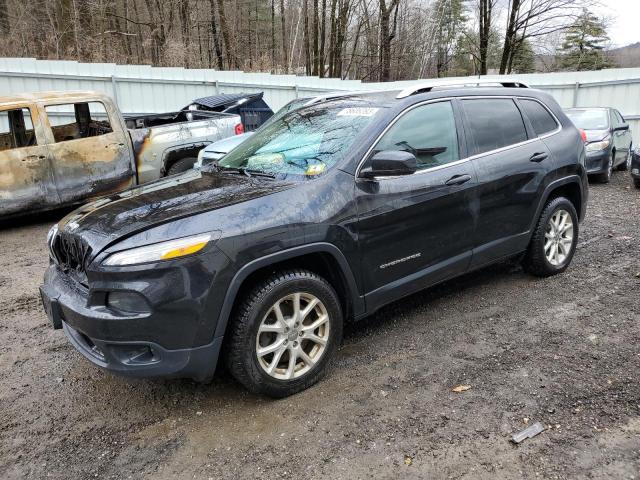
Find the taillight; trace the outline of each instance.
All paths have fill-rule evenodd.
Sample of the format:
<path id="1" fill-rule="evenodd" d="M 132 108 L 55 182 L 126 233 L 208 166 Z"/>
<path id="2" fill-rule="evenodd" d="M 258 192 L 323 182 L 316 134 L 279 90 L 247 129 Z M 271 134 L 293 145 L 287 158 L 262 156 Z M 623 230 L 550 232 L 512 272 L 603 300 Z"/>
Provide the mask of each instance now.
<path id="1" fill-rule="evenodd" d="M 584 129 L 579 129 L 581 137 L 584 143 L 587 143 L 587 135 Z"/>
<path id="2" fill-rule="evenodd" d="M 240 124 L 235 125 L 235 134 L 238 135 L 239 135 L 244 133 L 244 127 L 242 123 L 238 123 Z"/>

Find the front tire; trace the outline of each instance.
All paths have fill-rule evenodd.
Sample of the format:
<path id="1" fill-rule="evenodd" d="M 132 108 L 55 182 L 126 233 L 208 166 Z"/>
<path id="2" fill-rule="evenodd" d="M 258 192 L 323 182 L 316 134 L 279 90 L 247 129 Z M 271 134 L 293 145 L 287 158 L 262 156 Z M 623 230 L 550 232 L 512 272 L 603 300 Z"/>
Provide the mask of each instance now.
<path id="1" fill-rule="evenodd" d="M 236 312 L 225 339 L 224 358 L 227 368 L 234 378 L 252 392 L 278 398 L 289 396 L 307 388 L 319 381 L 325 373 L 342 339 L 343 317 L 339 299 L 333 288 L 326 280 L 312 272 L 303 270 L 291 270 L 278 273 L 255 286 L 242 302 Z"/>
<path id="2" fill-rule="evenodd" d="M 523 266 L 526 271 L 536 276 L 546 277 L 558 274 L 567 269 L 574 255 L 578 239 L 579 226 L 577 213 L 572 203 L 564 197 L 557 197 L 548 202 L 541 214 L 523 261 Z"/>
<path id="3" fill-rule="evenodd" d="M 612 153 L 609 158 L 608 161 L 606 170 L 602 173 L 597 175 L 596 177 L 599 182 L 602 183 L 606 184 L 610 182 L 612 176 L 613 170 L 614 158 L 614 154 Z"/>
<path id="4" fill-rule="evenodd" d="M 618 169 L 621 171 L 626 171 L 630 169 L 632 157 L 632 145 L 630 145 L 629 150 L 627 154 L 627 156 L 625 160 L 622 164 L 619 165 Z"/>

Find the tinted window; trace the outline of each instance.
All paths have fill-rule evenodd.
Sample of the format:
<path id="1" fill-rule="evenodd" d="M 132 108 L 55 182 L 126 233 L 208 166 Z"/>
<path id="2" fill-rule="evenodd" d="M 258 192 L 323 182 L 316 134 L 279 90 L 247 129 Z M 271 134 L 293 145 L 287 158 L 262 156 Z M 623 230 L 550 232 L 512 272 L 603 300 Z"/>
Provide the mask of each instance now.
<path id="1" fill-rule="evenodd" d="M 398 150 L 411 152 L 416 156 L 419 170 L 445 164 L 459 159 L 458 140 L 453 110 L 450 102 L 439 102 L 414 108 L 400 118 L 381 139 L 375 149 L 374 153 L 385 150 Z"/>
<path id="2" fill-rule="evenodd" d="M 8 110 L 0 112 L 0 150 L 6 150 L 15 148 L 19 148 L 36 145 L 37 144 L 34 132 L 32 120 L 29 108 L 20 108 L 18 109 Z"/>
<path id="3" fill-rule="evenodd" d="M 93 137 L 107 134 L 113 131 L 109 121 L 108 115 L 103 104 L 99 102 L 84 102 L 72 104 L 49 106 L 45 107 L 54 136 L 56 143 L 83 138 Z"/>
<path id="4" fill-rule="evenodd" d="M 556 121 L 546 108 L 537 101 L 521 99 L 520 102 L 525 114 L 530 121 L 537 135 L 542 135 L 554 131 L 557 127 Z"/>
<path id="5" fill-rule="evenodd" d="M 473 99 L 462 101 L 476 145 L 476 154 L 482 153 L 522 142 L 528 139 L 524 123 L 521 114 L 512 99 Z"/>

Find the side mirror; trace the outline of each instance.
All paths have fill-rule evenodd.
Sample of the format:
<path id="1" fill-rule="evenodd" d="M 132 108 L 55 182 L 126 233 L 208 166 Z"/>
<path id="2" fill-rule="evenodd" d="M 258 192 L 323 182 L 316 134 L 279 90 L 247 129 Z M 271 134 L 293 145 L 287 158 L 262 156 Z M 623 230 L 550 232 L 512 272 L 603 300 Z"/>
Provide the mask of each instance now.
<path id="1" fill-rule="evenodd" d="M 624 123 L 619 126 L 618 126 L 613 130 L 618 131 L 628 131 L 629 129 L 629 125 L 628 123 Z"/>
<path id="2" fill-rule="evenodd" d="M 370 160 L 369 165 L 361 170 L 361 176 L 365 178 L 372 178 L 380 176 L 400 176 L 413 174 L 417 169 L 417 162 L 416 158 L 412 153 L 404 151 L 388 150 L 376 153 Z"/>

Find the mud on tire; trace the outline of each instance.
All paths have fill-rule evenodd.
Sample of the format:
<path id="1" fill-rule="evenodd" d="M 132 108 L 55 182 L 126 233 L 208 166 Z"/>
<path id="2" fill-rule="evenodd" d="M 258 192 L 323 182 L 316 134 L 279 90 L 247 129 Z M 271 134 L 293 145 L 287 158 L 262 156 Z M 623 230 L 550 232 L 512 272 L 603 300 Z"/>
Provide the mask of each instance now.
<path id="1" fill-rule="evenodd" d="M 313 385 L 325 374 L 342 338 L 343 316 L 338 296 L 332 287 L 325 279 L 310 271 L 296 269 L 276 273 L 254 286 L 235 310 L 226 334 L 222 352 L 225 365 L 234 378 L 252 392 L 278 398 L 289 396 Z M 320 322 L 323 314 L 328 318 L 326 327 L 318 327 L 310 331 L 312 327 Z M 312 342 L 311 336 L 325 342 L 317 348 Z M 272 347 L 278 349 L 263 356 L 258 355 Z M 295 364 L 293 375 L 289 372 L 289 361 Z M 308 319 L 298 320 L 306 310 Z M 295 298 L 298 302 L 298 315 L 295 309 Z M 314 300 L 308 299 L 317 299 L 316 306 L 310 307 Z"/>

